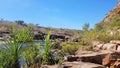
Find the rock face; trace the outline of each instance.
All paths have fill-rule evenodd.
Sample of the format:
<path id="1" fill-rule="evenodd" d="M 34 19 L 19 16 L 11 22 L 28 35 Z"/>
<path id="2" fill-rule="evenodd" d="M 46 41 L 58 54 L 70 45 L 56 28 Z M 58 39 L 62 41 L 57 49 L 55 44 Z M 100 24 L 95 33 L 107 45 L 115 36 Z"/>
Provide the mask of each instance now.
<path id="1" fill-rule="evenodd" d="M 120 68 L 120 52 L 107 51 L 93 52 L 89 51 L 91 52 L 84 51 L 86 52 L 81 52 L 81 54 L 75 55 L 73 55 L 67 56 L 65 61 L 60 65 L 45 65 L 40 68 L 108 68 L 106 67 L 113 68 Z"/>
<path id="2" fill-rule="evenodd" d="M 81 52 L 81 54 L 77 55 L 68 56 L 67 59 L 68 62 L 72 62 L 71 63 L 76 61 L 77 62 L 82 62 L 86 63 L 86 62 L 98 64 L 102 65 L 102 64 L 108 67 L 113 68 L 120 68 L 120 52 L 108 51 L 104 50 L 106 51 L 92 52 Z M 97 68 L 96 66 L 95 68 Z"/>
<path id="3" fill-rule="evenodd" d="M 120 68 L 120 52 L 116 52 L 106 55 L 104 59 L 103 60 L 102 64 L 111 68 Z"/>
<path id="4" fill-rule="evenodd" d="M 113 40 L 111 41 L 109 42 L 111 43 L 102 43 L 98 42 L 100 43 L 96 42 L 98 43 L 93 43 L 93 49 L 96 50 L 105 50 L 116 51 L 120 51 L 120 40 Z"/>
<path id="5" fill-rule="evenodd" d="M 103 45 L 102 50 L 116 50 L 117 44 L 116 44 L 107 43 Z"/>
<path id="6" fill-rule="evenodd" d="M 96 50 L 102 49 L 102 48 L 104 44 L 103 42 L 98 41 L 94 41 L 92 42 L 93 46 L 93 49 Z"/>
<path id="7" fill-rule="evenodd" d="M 85 62 L 89 62 L 93 63 L 102 64 L 102 59 L 108 54 L 113 52 L 109 51 L 102 51 L 100 52 L 93 52 L 83 53 L 82 55 L 82 53 L 78 55 L 74 56 L 68 56 L 67 59 L 68 62 L 79 61 Z"/>

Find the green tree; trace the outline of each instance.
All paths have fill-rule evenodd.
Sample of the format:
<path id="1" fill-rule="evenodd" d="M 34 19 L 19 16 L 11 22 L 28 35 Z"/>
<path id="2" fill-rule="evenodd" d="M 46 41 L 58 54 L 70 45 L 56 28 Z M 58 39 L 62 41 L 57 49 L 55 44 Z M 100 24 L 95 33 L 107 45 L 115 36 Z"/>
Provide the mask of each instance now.
<path id="1" fill-rule="evenodd" d="M 85 23 L 83 27 L 83 31 L 88 31 L 89 29 L 89 23 Z"/>

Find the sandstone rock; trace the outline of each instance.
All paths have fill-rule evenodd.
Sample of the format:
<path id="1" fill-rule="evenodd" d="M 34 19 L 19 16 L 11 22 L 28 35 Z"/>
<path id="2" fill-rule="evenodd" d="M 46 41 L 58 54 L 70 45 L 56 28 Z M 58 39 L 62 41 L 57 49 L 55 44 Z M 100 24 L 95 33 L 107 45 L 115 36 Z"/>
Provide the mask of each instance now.
<path id="1" fill-rule="evenodd" d="M 98 53 L 99 54 L 95 53 L 90 54 L 82 55 L 81 55 L 79 59 L 81 61 L 85 62 L 89 62 L 93 63 L 102 64 L 102 60 L 105 56 L 107 54 L 102 53 L 104 54 L 100 53 L 102 54 Z"/>
<path id="2" fill-rule="evenodd" d="M 104 44 L 104 42 L 97 41 L 93 41 L 95 42 L 92 42 L 93 48 L 93 50 L 101 50 Z"/>
<path id="3" fill-rule="evenodd" d="M 120 51 L 120 45 L 118 45 L 117 50 L 118 51 Z"/>
<path id="4" fill-rule="evenodd" d="M 120 44 L 120 40 L 113 40 L 109 42 L 112 44 Z"/>
<path id="5" fill-rule="evenodd" d="M 101 50 L 104 44 L 99 44 L 95 46 L 92 48 L 95 50 Z"/>
<path id="6" fill-rule="evenodd" d="M 120 52 L 115 52 L 107 55 L 107 56 L 105 56 L 105 58 L 103 59 L 102 63 L 104 65 L 110 67 L 116 68 L 116 67 L 114 67 L 116 64 L 118 67 L 119 65 L 117 65 L 118 63 L 120 63 L 120 61 L 118 61 L 120 59 Z M 118 62 L 116 62 L 117 60 Z M 116 63 L 115 62 L 116 62 Z"/>
<path id="7" fill-rule="evenodd" d="M 78 48 L 78 52 L 77 50 L 76 55 L 78 55 L 89 54 L 93 53 L 93 51 L 82 51 L 81 47 L 79 50 Z"/>
<path id="8" fill-rule="evenodd" d="M 108 54 L 113 52 L 110 51 L 103 51 L 99 52 L 95 52 L 83 53 L 81 51 L 81 54 L 73 56 L 69 56 L 67 57 L 67 61 L 71 62 L 76 61 L 90 62 L 93 63 L 102 64 L 102 59 Z"/>
<path id="9" fill-rule="evenodd" d="M 80 58 L 79 57 L 71 55 L 67 57 L 67 61 L 71 62 L 76 61 Z"/>
<path id="10" fill-rule="evenodd" d="M 111 67 L 115 68 L 120 68 L 120 61 L 116 61 L 113 66 L 110 67 L 113 68 Z"/>
<path id="11" fill-rule="evenodd" d="M 97 64 L 85 62 L 64 62 L 61 67 L 62 68 L 105 68 L 105 66 Z"/>
<path id="12" fill-rule="evenodd" d="M 111 63 L 111 59 L 110 55 L 108 55 L 106 56 L 105 57 L 102 62 L 103 65 L 110 66 L 112 62 L 113 63 L 112 61 Z"/>
<path id="13" fill-rule="evenodd" d="M 79 38 L 75 36 L 73 37 L 72 38 L 73 43 L 74 42 L 78 42 L 79 40 L 78 41 Z"/>
<path id="14" fill-rule="evenodd" d="M 107 43 L 103 45 L 102 49 L 105 50 L 116 50 L 117 44 Z"/>

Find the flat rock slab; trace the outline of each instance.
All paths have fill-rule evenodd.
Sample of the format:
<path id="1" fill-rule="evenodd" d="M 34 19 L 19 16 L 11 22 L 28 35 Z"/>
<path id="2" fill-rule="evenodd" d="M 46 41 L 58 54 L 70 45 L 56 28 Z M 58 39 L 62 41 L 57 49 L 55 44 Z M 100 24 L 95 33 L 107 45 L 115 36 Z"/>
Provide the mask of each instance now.
<path id="1" fill-rule="evenodd" d="M 62 65 L 45 65 L 40 68 L 107 68 L 105 66 L 97 64 L 85 62 L 66 62 L 62 63 Z"/>
<path id="2" fill-rule="evenodd" d="M 61 67 L 62 68 L 107 68 L 105 66 L 97 64 L 85 62 L 64 62 Z"/>
<path id="3" fill-rule="evenodd" d="M 78 55 L 72 56 L 68 56 L 67 59 L 68 62 L 78 61 L 89 62 L 98 64 L 102 64 L 102 59 L 108 54 L 113 53 L 115 52 L 107 51 L 102 51 L 100 52 L 93 52 L 86 54 L 88 53 L 82 53 Z"/>

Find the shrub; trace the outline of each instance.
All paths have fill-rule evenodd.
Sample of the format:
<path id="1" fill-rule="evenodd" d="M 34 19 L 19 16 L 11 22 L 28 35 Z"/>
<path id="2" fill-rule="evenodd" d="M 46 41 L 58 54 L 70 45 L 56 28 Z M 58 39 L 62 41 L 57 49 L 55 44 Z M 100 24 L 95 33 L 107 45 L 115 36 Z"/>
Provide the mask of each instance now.
<path id="1" fill-rule="evenodd" d="M 65 42 L 61 43 L 62 48 L 62 52 L 65 54 L 67 54 L 67 53 L 71 55 L 75 55 L 75 53 L 78 49 L 80 46 L 80 44 L 76 42 Z"/>
<path id="2" fill-rule="evenodd" d="M 20 65 L 19 60 L 23 57 L 22 54 L 24 51 L 22 47 L 23 45 L 26 41 L 26 40 L 31 39 L 32 41 L 32 36 L 30 36 L 30 33 L 28 36 L 28 32 L 29 33 L 32 31 L 27 31 L 30 29 L 26 27 L 21 30 L 19 31 L 16 31 L 16 29 L 13 29 L 13 36 L 11 40 L 5 40 L 5 42 L 6 42 L 4 46 L 5 46 L 5 48 L 1 48 L 0 51 L 1 55 L 0 53 L 0 60 L 3 62 L 0 64 L 1 66 L 0 67 L 7 68 L 7 67 L 10 68 L 20 68 Z"/>
<path id="3" fill-rule="evenodd" d="M 52 46 L 50 38 L 50 32 L 49 32 L 45 40 L 44 53 L 42 55 L 42 64 L 54 64 L 55 62 L 54 61 L 54 57 L 52 53 L 51 52 Z"/>

